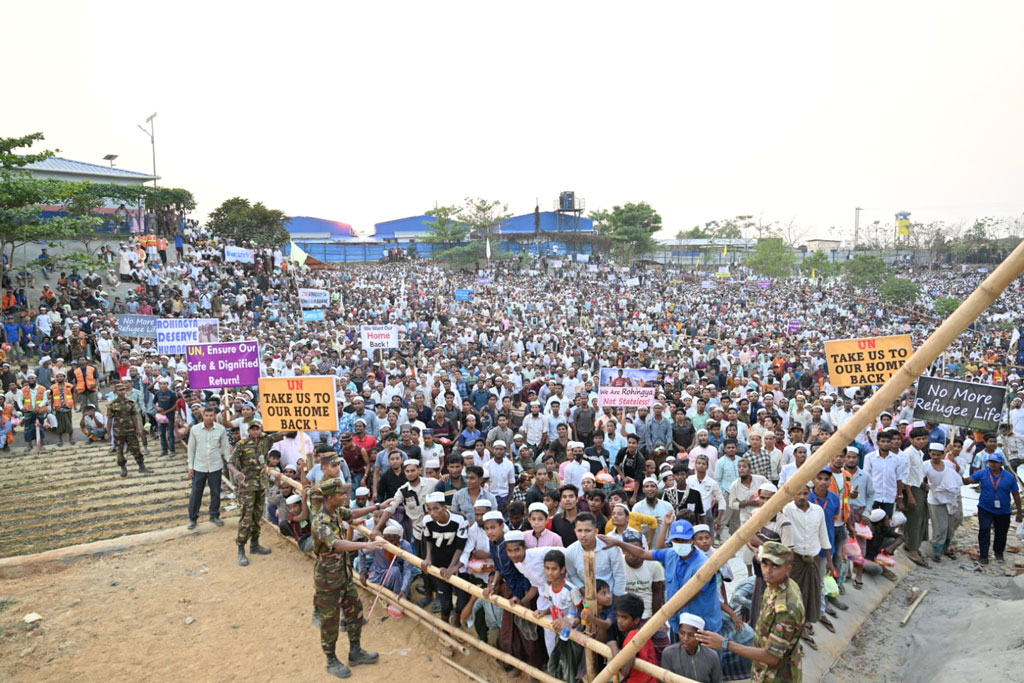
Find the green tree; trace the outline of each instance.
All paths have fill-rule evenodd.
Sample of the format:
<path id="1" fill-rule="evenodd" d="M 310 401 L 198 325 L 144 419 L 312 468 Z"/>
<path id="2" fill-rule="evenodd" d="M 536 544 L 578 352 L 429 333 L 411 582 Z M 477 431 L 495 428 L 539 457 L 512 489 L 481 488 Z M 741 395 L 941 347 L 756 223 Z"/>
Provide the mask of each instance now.
<path id="1" fill-rule="evenodd" d="M 857 254 L 854 258 L 843 263 L 843 269 L 851 284 L 860 287 L 881 285 L 887 277 L 889 269 L 885 261 L 881 257 L 871 254 Z"/>
<path id="2" fill-rule="evenodd" d="M 921 289 L 921 285 L 913 281 L 895 276 L 889 274 L 884 280 L 878 288 L 879 296 L 885 301 L 893 303 L 907 304 L 915 302 L 920 295 Z"/>
<path id="3" fill-rule="evenodd" d="M 511 217 L 507 204 L 501 202 L 497 200 L 488 200 L 481 198 L 466 198 L 466 203 L 459 215 L 460 221 L 467 226 L 470 239 L 480 242 L 481 250 L 489 239 L 491 245 L 492 257 L 496 257 L 501 251 L 500 247 L 499 230 L 501 223 Z"/>
<path id="4" fill-rule="evenodd" d="M 695 226 L 692 228 L 685 231 L 680 230 L 676 236 L 676 240 L 693 239 L 708 239 L 712 237 L 712 233 L 699 226 Z"/>
<path id="5" fill-rule="evenodd" d="M 238 244 L 254 243 L 260 246 L 280 247 L 289 240 L 289 234 L 284 225 L 287 218 L 282 211 L 268 208 L 259 202 L 252 204 L 247 199 L 236 197 L 225 201 L 210 214 L 206 225 L 212 233 L 220 237 L 232 239 Z"/>
<path id="6" fill-rule="evenodd" d="M 623 206 L 615 206 L 609 211 L 604 210 L 592 212 L 591 217 L 595 222 L 595 230 L 611 240 L 613 249 L 619 256 L 628 257 L 639 256 L 654 250 L 656 245 L 653 235 L 662 229 L 662 218 L 646 201 L 637 203 L 628 203 Z"/>
<path id="7" fill-rule="evenodd" d="M 12 265 L 16 248 L 28 243 L 44 240 L 74 239 L 80 234 L 94 229 L 99 219 L 89 215 L 73 215 L 45 220 L 40 205 L 69 203 L 75 191 L 75 184 L 49 179 L 37 179 L 24 170 L 25 166 L 51 157 L 56 151 L 46 150 L 33 153 L 24 149 L 44 139 L 42 132 L 15 138 L 0 138 L 0 253 L 7 254 Z M 0 276 L 4 273 L 0 265 Z"/>
<path id="8" fill-rule="evenodd" d="M 800 266 L 803 276 L 811 276 L 812 271 L 816 277 L 829 277 L 838 273 L 839 269 L 838 264 L 832 263 L 826 253 L 821 251 L 816 251 L 802 260 Z"/>
<path id="9" fill-rule="evenodd" d="M 755 253 L 745 260 L 745 264 L 759 274 L 770 277 L 782 277 L 790 274 L 796 257 L 792 250 L 787 247 L 783 239 L 779 237 L 770 237 L 759 240 L 756 246 Z"/>
<path id="10" fill-rule="evenodd" d="M 427 235 L 423 237 L 422 241 L 434 245 L 443 245 L 449 249 L 468 240 L 469 228 L 463 221 L 461 217 L 461 208 L 457 206 L 439 206 L 426 212 L 426 215 L 432 217 L 434 221 L 423 221 L 428 229 Z"/>
<path id="11" fill-rule="evenodd" d="M 962 299 L 948 296 L 943 296 L 935 299 L 933 307 L 933 310 L 935 314 L 941 317 L 947 317 L 953 313 L 959 306 L 962 302 Z"/>

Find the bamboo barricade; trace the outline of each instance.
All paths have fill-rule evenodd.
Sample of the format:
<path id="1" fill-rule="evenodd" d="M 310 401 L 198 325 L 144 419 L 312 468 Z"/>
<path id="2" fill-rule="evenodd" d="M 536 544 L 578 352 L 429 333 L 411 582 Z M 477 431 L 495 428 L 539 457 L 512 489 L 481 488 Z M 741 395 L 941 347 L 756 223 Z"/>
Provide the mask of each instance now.
<path id="1" fill-rule="evenodd" d="M 461 654 L 468 654 L 467 648 L 456 641 L 442 631 L 433 623 L 415 614 L 407 613 L 410 618 L 430 630 L 444 643 Z M 397 597 L 382 586 L 368 582 L 364 583 L 357 580 L 357 585 L 394 604 L 401 606 Z M 275 471 L 273 476 L 291 487 L 301 495 L 304 488 L 297 482 L 286 476 Z M 271 522 L 261 515 L 261 522 L 276 531 L 278 530 Z M 236 490 L 229 477 L 224 480 L 232 491 Z M 307 553 L 302 553 L 308 557 L 312 557 Z"/>
<path id="2" fill-rule="evenodd" d="M 456 575 L 446 579 L 437 567 L 429 566 L 428 573 L 480 599 L 491 603 L 543 628 L 554 631 L 553 620 L 546 617 L 537 617 L 533 611 L 521 605 L 514 605 L 506 599 L 495 595 L 483 596 L 484 589 Z M 634 664 L 635 669 L 653 676 L 659 680 L 671 683 L 697 683 L 692 680 L 669 671 L 659 666 L 637 659 Z M 612 657 L 612 651 L 608 645 L 588 636 L 580 631 L 572 630 L 569 638 L 585 648 L 607 659 Z M 386 547 L 394 554 L 398 555 L 420 567 L 423 560 L 415 555 L 389 543 Z M 369 537 L 371 532 L 361 525 L 354 525 L 355 530 Z M 476 638 L 472 638 L 474 643 L 480 643 Z M 437 624 L 443 628 L 443 621 Z"/>
<path id="3" fill-rule="evenodd" d="M 767 523 L 823 468 L 884 410 L 901 395 L 980 314 L 994 302 L 1010 283 L 1024 272 L 1024 241 L 979 286 L 903 365 L 900 370 L 873 395 L 869 401 L 823 444 L 771 498 L 716 551 L 693 577 L 666 602 L 595 678 L 593 683 L 607 683 L 629 658 L 635 655 L 639 650 L 670 617 L 682 610 L 728 560 L 732 557 Z"/>
<path id="4" fill-rule="evenodd" d="M 532 610 L 520 605 L 513 605 L 506 599 L 495 595 L 484 597 L 482 588 L 457 576 L 444 578 L 438 568 L 431 566 L 428 573 L 441 579 L 479 599 L 492 603 L 543 628 L 554 631 L 553 620 L 545 617 L 537 617 Z M 458 635 L 465 635 L 464 641 L 494 656 L 498 653 L 507 656 L 511 661 L 498 658 L 538 678 L 535 674 L 527 670 L 538 671 L 535 668 L 491 647 L 492 652 L 480 646 L 486 644 L 428 613 L 409 601 L 390 597 L 388 591 L 382 587 L 374 584 L 370 592 L 375 591 L 399 606 L 429 620 L 428 622 L 450 634 L 456 631 Z M 637 658 L 633 668 L 669 683 L 697 683 L 692 680 Z M 582 632 L 574 630 L 569 634 L 571 639 L 581 645 L 587 650 L 608 659 L 612 657 L 612 651 L 608 645 L 586 635 Z M 398 547 L 388 543 L 389 551 L 413 563 L 417 567 L 421 567 L 422 559 Z M 303 489 L 301 484 L 282 474 L 274 474 L 276 478 L 301 493 Z M 354 529 L 369 538 L 372 533 L 362 525 L 352 525 Z M 595 599 L 596 603 L 596 584 L 595 580 Z"/>
<path id="5" fill-rule="evenodd" d="M 594 551 L 584 551 L 584 557 L 585 601 L 588 607 L 595 613 L 597 612 L 596 605 L 597 594 L 596 583 L 596 559 Z M 594 651 L 588 648 L 585 650 L 586 680 L 589 683 L 596 674 L 596 665 Z M 588 624 L 585 631 L 590 637 L 594 635 L 593 627 Z"/>

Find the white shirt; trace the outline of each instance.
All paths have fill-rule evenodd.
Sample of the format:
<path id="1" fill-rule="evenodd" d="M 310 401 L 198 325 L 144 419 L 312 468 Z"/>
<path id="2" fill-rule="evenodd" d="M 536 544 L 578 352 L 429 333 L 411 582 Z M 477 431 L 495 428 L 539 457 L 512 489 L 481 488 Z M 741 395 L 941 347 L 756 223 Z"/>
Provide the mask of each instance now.
<path id="1" fill-rule="evenodd" d="M 709 514 L 715 501 L 717 501 L 720 509 L 724 510 L 726 504 L 724 496 L 718 483 L 710 474 L 706 474 L 703 480 L 699 481 L 696 474 L 687 476 L 686 483 L 686 489 L 695 489 L 700 493 L 702 500 L 702 504 L 705 514 Z"/>
<path id="2" fill-rule="evenodd" d="M 653 593 L 652 586 L 653 582 L 665 582 L 664 566 L 660 562 L 654 561 L 644 561 L 640 567 L 636 568 L 630 567 L 628 563 L 625 564 L 626 588 L 627 593 L 633 593 L 641 597 L 644 603 L 644 610 L 642 618 L 646 619 L 650 618 L 653 612 L 652 607 Z"/>
<path id="3" fill-rule="evenodd" d="M 583 496 L 582 484 L 583 476 L 591 471 L 589 465 L 586 461 L 580 462 L 573 460 L 565 467 L 562 485 L 573 485 L 577 487 L 578 496 Z"/>
<path id="4" fill-rule="evenodd" d="M 905 484 L 909 486 L 920 487 L 925 478 L 924 461 L 924 454 L 913 446 L 909 446 L 900 453 L 901 457 L 905 460 L 905 476 L 902 478 Z"/>
<path id="5" fill-rule="evenodd" d="M 507 497 L 511 488 L 515 486 L 516 481 L 515 476 L 515 467 L 510 458 L 504 457 L 500 464 L 492 458 L 483 465 L 487 468 L 490 478 L 488 490 L 497 497 Z"/>
<path id="6" fill-rule="evenodd" d="M 955 514 L 959 509 L 959 500 L 962 483 L 962 478 L 950 462 L 944 460 L 944 467 L 941 471 L 934 469 L 930 460 L 924 466 L 925 475 L 929 484 L 929 489 L 926 502 L 930 505 L 944 505 L 951 514 Z"/>
<path id="7" fill-rule="evenodd" d="M 642 514 L 657 517 L 659 525 L 664 522 L 665 515 L 673 509 L 672 505 L 661 498 L 657 498 L 653 507 L 648 502 L 645 496 L 634 506 L 633 511 Z"/>
<path id="8" fill-rule="evenodd" d="M 805 556 L 817 556 L 822 549 L 831 549 L 823 508 L 818 505 L 810 504 L 807 511 L 803 511 L 792 501 L 783 508 L 783 513 L 791 523 L 794 537 L 793 552 Z"/>
<path id="9" fill-rule="evenodd" d="M 753 498 L 760 488 L 767 480 L 761 475 L 752 474 L 749 486 L 745 486 L 740 478 L 736 478 L 730 486 L 729 507 L 740 512 L 740 522 L 744 524 L 757 509 L 757 507 L 751 506 L 740 507 L 740 502 L 747 501 Z"/>
<path id="10" fill-rule="evenodd" d="M 882 457 L 879 452 L 875 451 L 867 455 L 864 466 L 864 471 L 871 477 L 875 492 L 875 501 L 883 503 L 894 503 L 898 493 L 898 481 L 902 480 L 902 476 L 905 469 L 905 459 L 897 453 L 889 452 L 886 457 Z"/>

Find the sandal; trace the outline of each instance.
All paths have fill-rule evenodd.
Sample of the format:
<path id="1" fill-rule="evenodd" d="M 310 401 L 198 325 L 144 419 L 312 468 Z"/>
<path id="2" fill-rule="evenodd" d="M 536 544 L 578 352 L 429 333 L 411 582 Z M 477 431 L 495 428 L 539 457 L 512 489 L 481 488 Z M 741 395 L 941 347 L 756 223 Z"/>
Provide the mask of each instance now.
<path id="1" fill-rule="evenodd" d="M 814 640 L 810 636 L 804 635 L 801 640 L 814 650 L 819 650 Z"/>
<path id="2" fill-rule="evenodd" d="M 860 580 L 856 580 L 856 578 L 853 582 L 854 588 L 858 590 L 862 589 L 864 583 Z"/>

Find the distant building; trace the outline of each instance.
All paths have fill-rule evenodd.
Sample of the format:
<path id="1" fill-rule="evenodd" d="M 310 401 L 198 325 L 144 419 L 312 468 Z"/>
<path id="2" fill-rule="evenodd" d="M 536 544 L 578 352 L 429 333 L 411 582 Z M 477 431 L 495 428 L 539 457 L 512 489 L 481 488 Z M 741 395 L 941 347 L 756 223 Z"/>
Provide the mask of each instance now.
<path id="1" fill-rule="evenodd" d="M 107 183 L 125 185 L 140 185 L 160 178 L 147 173 L 142 173 L 114 167 L 71 160 L 60 157 L 52 157 L 45 160 L 26 165 L 24 169 L 34 177 L 43 179 L 47 178 L 68 181 L 84 181 L 98 183 Z"/>
<path id="2" fill-rule="evenodd" d="M 833 250 L 838 250 L 842 244 L 841 240 L 825 239 L 810 239 L 806 243 L 808 253 L 821 251 L 824 252 L 829 252 Z"/>

